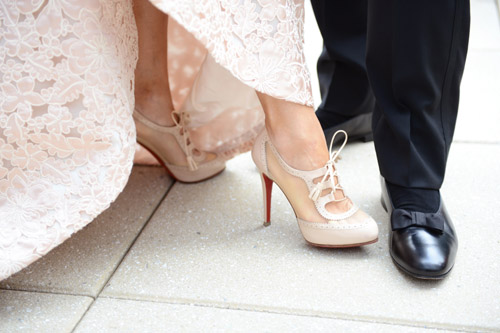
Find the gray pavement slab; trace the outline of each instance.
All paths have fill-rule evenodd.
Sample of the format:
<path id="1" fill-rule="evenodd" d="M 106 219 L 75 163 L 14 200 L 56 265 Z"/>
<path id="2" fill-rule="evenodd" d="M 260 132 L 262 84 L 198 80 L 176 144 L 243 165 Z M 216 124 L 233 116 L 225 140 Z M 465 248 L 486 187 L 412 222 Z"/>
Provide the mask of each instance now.
<path id="1" fill-rule="evenodd" d="M 168 304 L 155 302 L 123 300 L 116 299 L 100 298 L 95 302 L 77 327 L 76 333 L 90 333 L 102 331 L 111 332 L 169 332 L 173 331 L 196 332 L 368 332 L 373 333 L 410 332 L 432 332 L 437 330 L 377 323 L 304 316 L 286 315 L 272 313 L 235 310 L 187 305 Z"/>
<path id="2" fill-rule="evenodd" d="M 471 22 L 470 37 L 469 50 L 480 49 L 493 49 L 500 50 L 500 25 L 498 5 L 494 0 L 471 0 Z"/>
<path id="3" fill-rule="evenodd" d="M 87 310 L 92 301 L 92 298 L 83 296 L 57 295 L 53 294 L 30 292 L 0 290 L 0 332 L 31 332 L 44 333 L 71 332 Z"/>
<path id="4" fill-rule="evenodd" d="M 292 211 L 283 195 L 276 189 L 273 194 L 272 223 L 268 229 L 262 226 L 262 196 L 257 172 L 247 153 L 230 161 L 227 170 L 219 176 L 204 183 L 187 185 L 176 183 L 102 293 L 110 297 L 211 306 L 238 309 L 383 322 L 449 329 L 486 330 L 500 329 L 500 286 L 497 278 L 500 274 L 496 253 L 500 253 L 500 227 L 495 218 L 497 184 L 493 181 L 500 172 L 500 164 L 492 162 L 500 159 L 500 145 L 455 144 L 450 156 L 448 177 L 443 193 L 458 230 L 460 245 L 456 266 L 450 276 L 442 282 L 414 280 L 395 268 L 388 254 L 387 236 L 388 232 L 387 214 L 381 209 L 378 171 L 372 144 L 353 144 L 346 149 L 339 167 L 343 176 L 342 180 L 354 200 L 380 223 L 380 241 L 376 244 L 354 249 L 318 249 L 307 245 L 301 237 Z"/>
<path id="5" fill-rule="evenodd" d="M 101 290 L 152 213 L 171 185 L 172 180 L 166 173 L 163 168 L 155 167 L 141 167 L 135 166 L 127 186 L 114 203 L 94 221 L 77 233 L 64 243 L 36 262 L 18 273 L 0 283 L 0 289 L 9 289 L 39 291 L 94 296 Z"/>
<path id="6" fill-rule="evenodd" d="M 471 142 L 500 143 L 500 132 L 499 128 L 500 120 L 500 50 L 470 50 L 468 56 L 461 87 L 460 103 L 454 141 L 459 142 Z"/>
<path id="7" fill-rule="evenodd" d="M 261 226 L 261 191 L 257 173 L 247 154 L 230 161 L 228 170 L 213 180 L 194 185 L 177 184 L 164 202 L 115 274 L 115 269 L 171 183 L 161 168 L 135 167 L 129 185 L 115 203 L 95 221 L 39 261 L 2 283 L 0 287 L 41 292 L 0 290 L 0 332 L 34 331 L 39 332 L 70 332 L 84 315 L 76 331 L 190 331 L 194 330 L 237 331 L 321 331 L 418 332 L 431 328 L 479 331 L 500 331 L 500 269 L 497 257 L 500 252 L 498 186 L 500 171 L 499 91 L 500 83 L 500 27 L 497 4 L 492 0 L 472 0 L 470 48 L 462 85 L 461 102 L 454 142 L 450 155 L 446 180 L 442 192 L 459 235 L 459 251 L 455 268 L 448 278 L 439 282 L 413 280 L 395 268 L 388 254 L 387 215 L 380 206 L 378 171 L 372 144 L 351 144 L 345 151 L 339 166 L 343 183 L 353 199 L 379 222 L 380 238 L 378 243 L 358 249 L 330 250 L 313 248 L 305 244 L 294 221 L 293 211 L 278 189 L 274 191 L 272 224 L 268 229 Z M 320 102 L 315 67 L 322 43 L 308 0 L 306 3 L 306 53 L 308 66 L 312 73 L 315 102 Z M 110 284 L 91 306 L 92 298 L 78 295 L 97 296 L 109 277 L 114 274 Z"/>

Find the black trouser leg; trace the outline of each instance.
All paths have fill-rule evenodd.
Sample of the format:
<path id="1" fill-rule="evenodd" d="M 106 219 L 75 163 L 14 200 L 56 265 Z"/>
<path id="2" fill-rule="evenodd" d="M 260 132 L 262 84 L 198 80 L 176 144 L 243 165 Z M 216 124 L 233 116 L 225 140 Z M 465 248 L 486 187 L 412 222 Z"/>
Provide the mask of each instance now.
<path id="1" fill-rule="evenodd" d="M 336 1 L 332 0 L 311 0 L 314 11 L 324 42 L 324 48 L 317 65 L 319 81 L 321 90 L 322 102 L 316 113 L 324 129 L 343 122 L 357 115 L 373 112 L 374 98 L 367 78 L 365 62 L 367 13 L 367 0 Z"/>
<path id="2" fill-rule="evenodd" d="M 381 174 L 390 183 L 409 188 L 439 189 L 443 181 L 448 154 L 453 135 L 457 114 L 459 95 L 459 88 L 464 67 L 468 44 L 470 17 L 469 0 L 369 0 L 368 8 L 367 70 L 372 89 L 376 97 L 376 105 L 373 116 L 373 131 L 376 151 Z"/>

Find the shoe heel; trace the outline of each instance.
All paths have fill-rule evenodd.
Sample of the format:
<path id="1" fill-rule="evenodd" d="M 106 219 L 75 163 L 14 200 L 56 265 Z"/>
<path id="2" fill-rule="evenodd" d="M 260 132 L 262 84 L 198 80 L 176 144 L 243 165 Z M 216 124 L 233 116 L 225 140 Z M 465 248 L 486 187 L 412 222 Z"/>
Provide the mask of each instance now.
<path id="1" fill-rule="evenodd" d="M 373 133 L 368 133 L 370 134 L 365 135 L 360 139 L 364 142 L 370 142 L 374 140 L 373 137 Z"/>
<path id="2" fill-rule="evenodd" d="M 263 208 L 264 226 L 267 226 L 266 227 L 270 225 L 271 207 L 271 200 L 273 181 L 264 174 L 262 172 L 261 177 L 263 193 Z"/>

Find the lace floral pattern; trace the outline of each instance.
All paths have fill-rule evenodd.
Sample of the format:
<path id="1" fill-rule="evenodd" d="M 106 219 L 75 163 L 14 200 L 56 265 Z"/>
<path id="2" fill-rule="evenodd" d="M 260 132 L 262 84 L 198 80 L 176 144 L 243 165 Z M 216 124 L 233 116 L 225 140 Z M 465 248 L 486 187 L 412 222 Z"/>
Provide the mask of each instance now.
<path id="1" fill-rule="evenodd" d="M 135 132 L 132 115 L 133 105 L 133 77 L 137 56 L 137 35 L 131 0 L 1 0 L 0 8 L 0 280 L 12 275 L 51 250 L 87 224 L 110 205 L 126 184 L 132 165 L 135 147 Z M 197 38 L 215 61 L 248 87 L 281 99 L 312 106 L 310 80 L 303 53 L 303 0 L 150 0 Z M 199 128 L 193 128 L 193 138 L 206 144 L 212 142 L 206 149 L 213 149 L 227 157 L 250 148 L 251 143 L 263 123 L 262 109 L 249 99 L 244 103 L 237 102 L 239 109 L 233 115 L 222 112 L 215 114 L 212 110 L 193 112 L 193 120 L 198 120 Z M 235 118 L 239 119 L 237 130 L 229 132 L 226 124 Z M 179 96 L 190 96 L 188 86 L 179 84 Z M 185 79 L 185 68 L 177 68 L 177 72 Z M 219 135 L 225 131 L 230 134 L 222 140 Z M 211 84 L 211 76 L 201 83 Z M 228 93 L 221 84 L 222 95 Z"/>
<path id="2" fill-rule="evenodd" d="M 313 106 L 309 72 L 305 64 L 303 49 L 303 31 L 304 5 L 303 0 L 197 0 L 149 0 L 158 8 L 176 20 L 197 38 L 207 49 L 216 61 L 231 72 L 240 81 L 261 92 L 296 103 Z"/>
<path id="3" fill-rule="evenodd" d="M 131 2 L 121 0 L 107 1 L 89 0 L 37 0 L 25 1 L 7 0 L 0 3 L 0 281 L 42 256 L 88 223 L 111 203 L 123 188 L 130 172 L 134 152 L 135 132 L 131 116 L 133 105 L 133 72 L 137 56 L 135 28 Z"/>

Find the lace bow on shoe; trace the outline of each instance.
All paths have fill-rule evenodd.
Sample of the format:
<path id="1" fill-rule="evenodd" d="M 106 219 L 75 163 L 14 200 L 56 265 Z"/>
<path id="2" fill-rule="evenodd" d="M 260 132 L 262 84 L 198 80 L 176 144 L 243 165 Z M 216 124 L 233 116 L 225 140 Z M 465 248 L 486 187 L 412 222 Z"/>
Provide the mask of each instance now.
<path id="1" fill-rule="evenodd" d="M 198 169 L 198 166 L 192 155 L 194 148 L 191 141 L 189 137 L 189 133 L 186 129 L 186 126 L 189 120 L 189 118 L 186 122 L 186 117 L 189 117 L 189 114 L 186 116 L 184 112 L 172 111 L 171 116 L 175 125 L 178 129 L 183 138 L 184 150 L 185 152 L 189 170 L 194 171 Z"/>
<path id="2" fill-rule="evenodd" d="M 335 162 L 340 158 L 340 153 L 345 146 L 348 140 L 348 136 L 346 132 L 342 130 L 338 130 L 333 136 L 330 143 L 329 148 L 329 153 L 330 159 L 325 165 L 326 171 L 320 182 L 319 181 L 309 193 L 309 198 L 314 201 L 317 201 L 320 197 L 324 189 L 332 188 L 332 198 L 334 193 L 338 190 L 344 191 L 343 187 L 340 185 L 339 176 L 337 172 L 336 166 Z M 333 149 L 333 145 L 335 138 L 339 133 L 344 134 L 344 140 L 341 146 L 338 150 L 334 151 Z M 345 195 L 341 199 L 337 199 L 333 198 L 333 201 L 338 202 L 343 201 L 347 199 Z M 335 181 L 335 177 L 337 177 L 338 183 L 336 185 Z"/>

